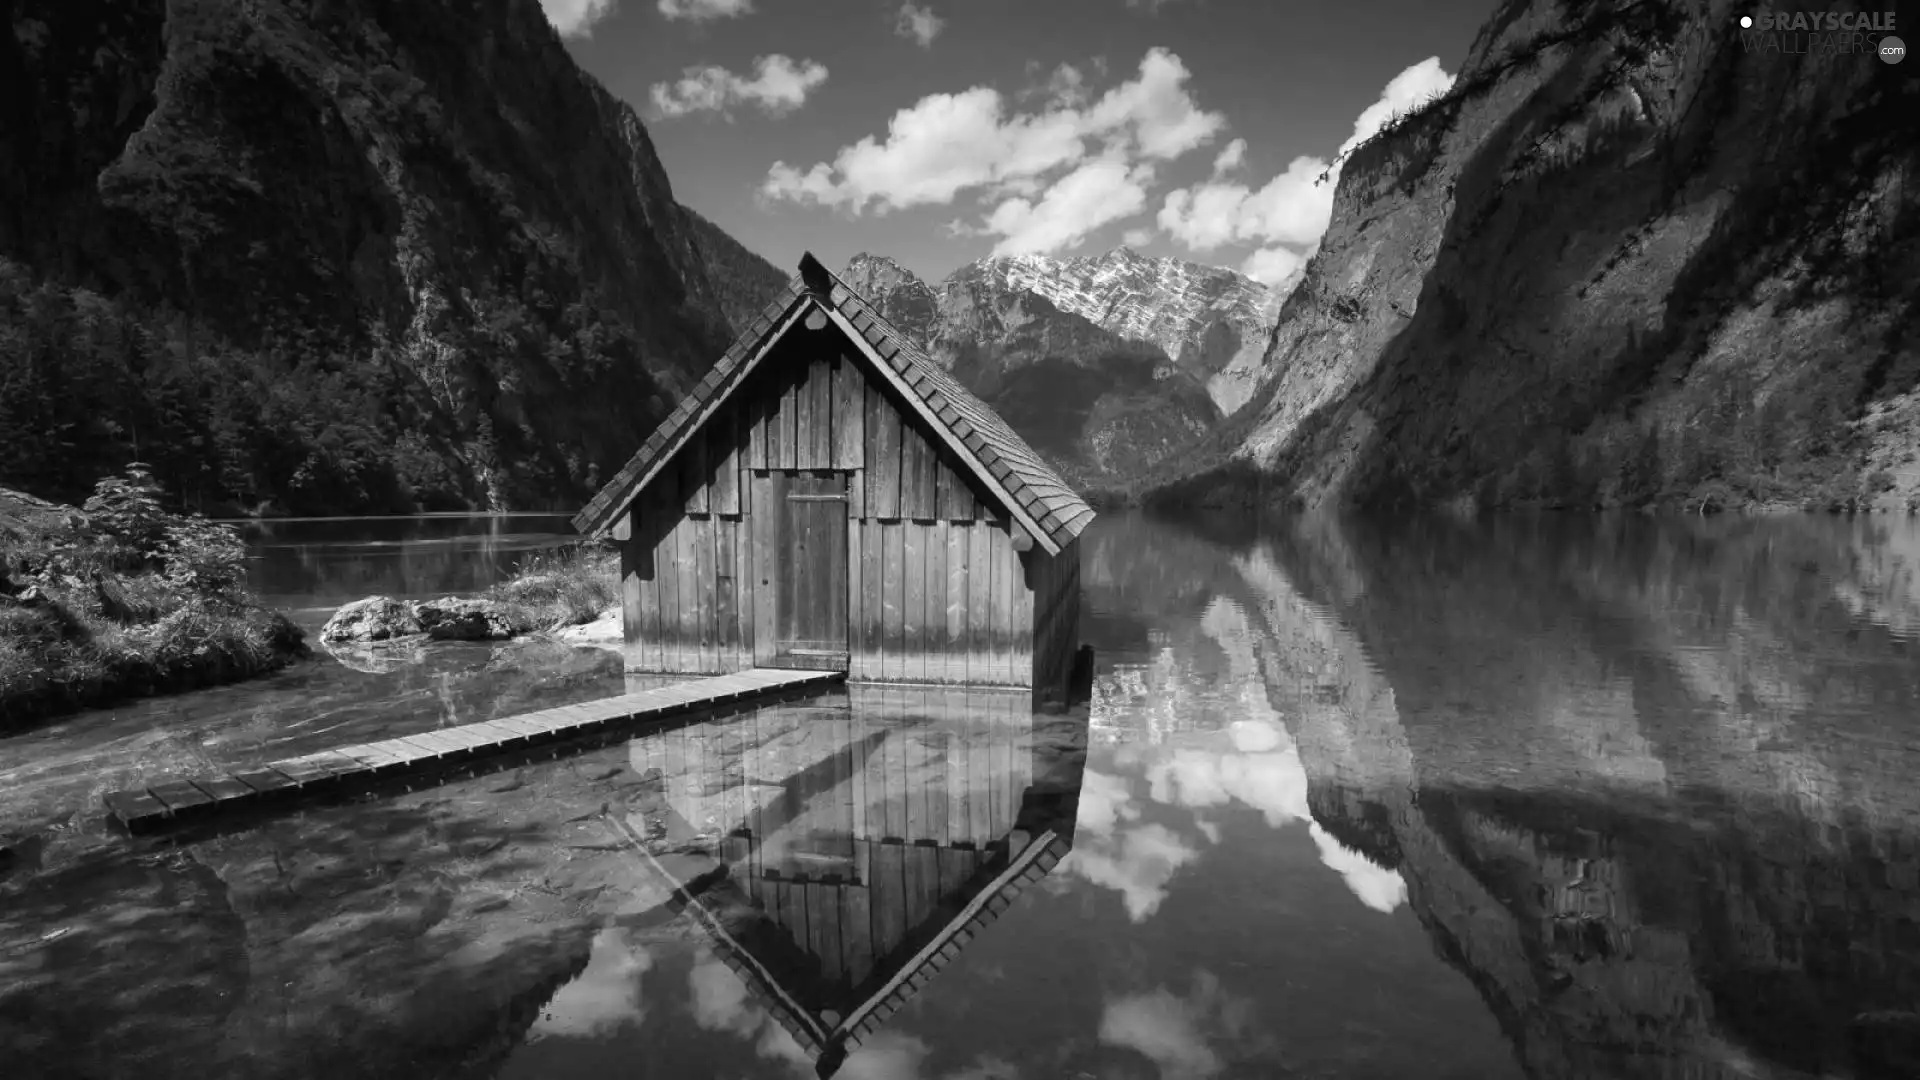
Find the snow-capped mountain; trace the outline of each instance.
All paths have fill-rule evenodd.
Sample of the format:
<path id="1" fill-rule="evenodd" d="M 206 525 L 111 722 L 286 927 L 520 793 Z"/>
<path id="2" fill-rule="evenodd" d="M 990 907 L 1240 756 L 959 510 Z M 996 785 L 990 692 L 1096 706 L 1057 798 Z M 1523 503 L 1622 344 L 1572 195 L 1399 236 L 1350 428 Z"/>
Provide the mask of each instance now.
<path id="1" fill-rule="evenodd" d="M 890 258 L 862 253 L 849 262 L 844 278 L 894 324 L 987 401 L 1074 482 L 1095 487 L 1122 482 L 1137 471 L 1189 446 L 1246 397 L 1235 374 L 1265 351 L 1280 298 L 1277 292 L 1232 271 L 1141 255 L 1124 247 L 1104 255 L 1063 260 L 1034 256 L 991 259 L 969 264 L 933 287 Z"/>

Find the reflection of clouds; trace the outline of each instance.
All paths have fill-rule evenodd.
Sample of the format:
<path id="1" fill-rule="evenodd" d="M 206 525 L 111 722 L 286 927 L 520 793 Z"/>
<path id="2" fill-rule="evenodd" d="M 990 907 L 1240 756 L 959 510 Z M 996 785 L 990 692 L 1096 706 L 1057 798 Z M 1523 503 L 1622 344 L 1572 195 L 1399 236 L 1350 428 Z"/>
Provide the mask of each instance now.
<path id="1" fill-rule="evenodd" d="M 812 1076 L 811 1060 L 785 1028 L 773 1020 L 766 1009 L 750 998 L 746 985 L 711 949 L 700 948 L 689 973 L 691 1008 L 696 1025 L 707 1030 L 729 1033 L 752 1042 L 757 1053 L 764 1058 L 793 1065 L 798 1075 Z"/>
<path id="2" fill-rule="evenodd" d="M 851 1055 L 836 1076 L 850 1080 L 910 1080 L 920 1075 L 922 1063 L 928 1052 L 928 1047 L 922 1040 L 908 1035 L 878 1031 Z"/>
<path id="3" fill-rule="evenodd" d="M 1191 747 L 1177 748 L 1145 768 L 1153 801 L 1196 811 L 1195 825 L 1210 842 L 1219 843 L 1218 823 L 1200 820 L 1197 811 L 1238 802 L 1261 812 L 1268 825 L 1275 828 L 1305 820 L 1324 864 L 1341 875 L 1350 891 L 1369 909 L 1390 913 L 1406 900 L 1406 887 L 1397 872 L 1380 867 L 1345 847 L 1311 820 L 1307 800 L 1307 776 L 1292 739 L 1279 725 L 1264 721 L 1241 721 L 1226 731 L 1233 752 Z M 1150 914 L 1156 898 L 1145 908 Z"/>
<path id="4" fill-rule="evenodd" d="M 1262 753 L 1292 747 L 1292 741 L 1277 723 L 1266 721 L 1237 721 L 1228 727 L 1229 736 L 1236 750 L 1246 754 Z"/>
<path id="5" fill-rule="evenodd" d="M 1209 749 L 1182 747 L 1147 768 L 1151 797 L 1155 802 L 1196 810 L 1237 801 L 1261 812 L 1270 826 L 1276 827 L 1308 818 L 1307 779 L 1297 751 L 1289 739 L 1282 750 L 1263 753 L 1221 752 Z"/>
<path id="6" fill-rule="evenodd" d="M 1101 1022 L 1100 1039 L 1109 1044 L 1133 1049 L 1156 1063 L 1164 1080 L 1210 1077 L 1220 1070 L 1221 1063 L 1200 1032 L 1196 1019 L 1184 1002 L 1162 988 L 1151 993 L 1123 998 L 1108 1003 Z"/>
<path id="7" fill-rule="evenodd" d="M 1200 624 L 1218 650 L 1225 671 L 1201 668 L 1201 650 L 1163 649 L 1152 663 L 1128 673 L 1131 681 L 1115 682 L 1112 695 L 1095 703 L 1096 719 L 1115 741 L 1109 766 L 1145 779 L 1147 797 L 1156 804 L 1191 811 L 1193 828 L 1211 844 L 1221 843 L 1220 819 L 1204 812 L 1238 804 L 1259 812 L 1271 829 L 1311 822 L 1307 775 L 1297 743 L 1269 698 L 1253 644 L 1262 632 L 1240 605 L 1216 596 Z M 1085 840 L 1066 861 L 1077 876 L 1121 891 L 1136 922 L 1156 911 L 1174 871 L 1197 855 L 1197 849 L 1165 825 L 1132 826 L 1143 814 L 1125 777 L 1087 771 L 1078 825 Z M 1368 908 L 1389 913 L 1405 901 L 1405 886 L 1395 871 L 1380 869 L 1316 828 L 1313 836 L 1322 862 L 1341 876 L 1350 891 Z"/>
<path id="8" fill-rule="evenodd" d="M 751 1042 L 760 1057 L 791 1066 L 796 1076 L 810 1080 L 815 1075 L 812 1060 L 786 1029 L 749 996 L 745 983 L 711 949 L 701 948 L 689 973 L 692 1012 L 697 1025 L 706 1030 L 729 1033 Z M 924 1041 L 908 1034 L 882 1031 L 871 1036 L 850 1054 L 835 1076 L 849 1080 L 919 1080 L 929 1049 Z M 940 1080 L 1016 1080 L 1017 1071 L 1000 1060 L 985 1056 Z"/>
<path id="9" fill-rule="evenodd" d="M 608 928 L 596 935 L 587 966 L 579 976 L 559 989 L 532 1026 L 531 1038 L 535 1040 L 546 1036 L 593 1037 L 604 1035 L 629 1024 L 638 1024 L 645 1018 L 641 1002 L 641 975 L 653 966 L 652 956 L 644 946 L 630 941 L 625 930 Z"/>
<path id="10" fill-rule="evenodd" d="M 744 1037 L 751 1036 L 765 1017 L 749 999 L 746 986 L 732 971 L 709 950 L 702 950 L 689 971 L 691 1007 L 696 1024 L 704 1029 L 729 1032 Z"/>
<path id="11" fill-rule="evenodd" d="M 1151 916 L 1166 897 L 1166 886 L 1180 867 L 1197 856 L 1198 850 L 1169 828 L 1156 822 L 1120 829 L 1110 837 L 1095 836 L 1082 845 L 1076 846 L 1060 864 L 1070 873 L 1121 893 L 1130 918 L 1137 923 Z"/>
<path id="12" fill-rule="evenodd" d="M 1215 977 L 1204 971 L 1196 973 L 1193 991 L 1182 999 L 1161 986 L 1150 992 L 1108 999 L 1098 1034 L 1103 1043 L 1136 1051 L 1157 1064 L 1162 1080 L 1204 1080 L 1223 1070 L 1222 1056 L 1213 1048 L 1216 1041 L 1244 1051 L 1252 1028 L 1251 1002 L 1223 991 Z"/>
<path id="13" fill-rule="evenodd" d="M 1076 830 L 1102 835 L 1109 834 L 1119 820 L 1132 820 L 1138 817 L 1139 809 L 1131 804 L 1131 794 L 1126 779 L 1086 769 L 1078 806 Z"/>
<path id="14" fill-rule="evenodd" d="M 1319 851 L 1321 861 L 1342 876 L 1351 892 L 1368 907 L 1389 914 L 1408 899 L 1405 882 L 1396 871 L 1380 867 L 1361 854 L 1347 848 L 1315 822 L 1310 824 L 1310 833 Z"/>

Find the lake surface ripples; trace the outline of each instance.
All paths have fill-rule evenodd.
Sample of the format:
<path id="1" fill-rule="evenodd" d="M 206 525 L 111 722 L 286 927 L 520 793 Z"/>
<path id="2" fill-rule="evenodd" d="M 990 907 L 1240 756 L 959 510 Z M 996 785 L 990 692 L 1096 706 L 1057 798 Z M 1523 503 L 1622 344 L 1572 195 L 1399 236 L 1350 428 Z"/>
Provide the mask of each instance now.
<path id="1" fill-rule="evenodd" d="M 7 1077 L 421 1077 L 563 1080 L 611 1075 L 965 1080 L 1266 1078 L 1915 1077 L 1920 1066 L 1920 525 L 1889 519 L 1543 518 L 1375 523 L 1321 519 L 1177 524 L 1109 514 L 1083 538 L 1084 637 L 1097 651 L 1092 700 L 1065 715 L 1038 715 L 1006 693 L 858 687 L 642 734 L 620 745 L 406 794 L 302 811 L 187 845 L 133 844 L 105 832 L 97 796 L 124 783 L 601 697 L 626 687 L 618 655 L 536 640 L 325 655 L 259 682 L 103 711 L 0 743 L 0 835 L 19 838 L 0 870 L 0 1069 Z M 480 589 L 565 533 L 560 519 L 279 523 L 256 539 L 255 586 L 316 626 L 332 606 L 374 592 L 418 596 Z"/>

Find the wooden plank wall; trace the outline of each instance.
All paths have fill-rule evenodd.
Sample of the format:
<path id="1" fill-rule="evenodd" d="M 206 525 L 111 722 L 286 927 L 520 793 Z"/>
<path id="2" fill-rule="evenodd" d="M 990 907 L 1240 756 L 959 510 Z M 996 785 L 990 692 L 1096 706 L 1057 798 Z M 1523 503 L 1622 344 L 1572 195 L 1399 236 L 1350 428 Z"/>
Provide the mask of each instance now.
<path id="1" fill-rule="evenodd" d="M 684 452 L 672 475 L 653 482 L 638 500 L 623 561 L 629 667 L 643 672 L 723 672 L 753 666 L 756 635 L 754 585 L 772 572 L 772 553 L 755 550 L 748 470 L 841 470 L 849 472 L 849 677 L 860 681 L 1031 687 L 1035 678 L 1036 558 L 1014 553 L 1006 514 L 882 384 L 865 376 L 864 364 L 818 344 L 827 338 L 797 334 L 781 344 L 712 423 L 712 431 Z"/>
<path id="2" fill-rule="evenodd" d="M 953 685 L 1030 686 L 1030 591 L 1013 550 L 1005 512 L 968 477 L 962 465 L 877 381 L 865 383 L 866 423 L 865 470 L 850 506 L 857 559 L 849 582 L 852 618 L 850 677 L 858 680 Z"/>
<path id="3" fill-rule="evenodd" d="M 723 673 L 753 667 L 751 552 L 744 524 L 748 507 L 740 466 L 748 436 L 740 421 L 742 410 L 730 401 L 659 478 L 647 486 L 628 513 L 628 538 L 620 550 L 626 666 L 642 672 Z"/>
<path id="4" fill-rule="evenodd" d="M 1080 555 L 1079 540 L 1075 537 L 1057 557 L 1049 557 L 1035 548 L 1027 557 L 1034 562 L 1036 583 L 1034 592 L 1037 611 L 1034 636 L 1033 663 L 1034 701 L 1039 705 L 1051 707 L 1065 704 L 1067 696 L 1074 657 L 1079 644 Z"/>
<path id="5" fill-rule="evenodd" d="M 857 680 L 930 684 L 1023 687 L 1031 685 L 1033 594 L 1005 524 L 987 521 L 927 522 L 867 518 L 854 522 L 858 556 L 851 571 L 852 612 L 850 677 Z"/>

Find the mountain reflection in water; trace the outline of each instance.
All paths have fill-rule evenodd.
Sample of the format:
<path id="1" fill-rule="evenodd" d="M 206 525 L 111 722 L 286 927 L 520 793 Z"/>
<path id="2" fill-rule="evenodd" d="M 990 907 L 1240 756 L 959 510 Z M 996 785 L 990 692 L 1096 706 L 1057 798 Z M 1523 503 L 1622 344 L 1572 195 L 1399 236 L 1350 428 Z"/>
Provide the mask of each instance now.
<path id="1" fill-rule="evenodd" d="M 995 1080 L 1017 1077 L 1880 1078 L 1920 1076 L 1920 732 L 1920 527 L 1878 519 L 1520 519 L 1369 524 L 1313 519 L 1214 527 L 1109 515 L 1084 537 L 1085 637 L 1098 651 L 1093 701 L 1069 715 L 1034 715 L 1008 694 L 858 688 L 647 733 L 625 745 L 407 795 L 314 811 L 171 852 L 59 834 L 0 882 L 0 1050 L 29 1076 L 554 1078 L 620 1074 Z"/>

